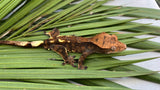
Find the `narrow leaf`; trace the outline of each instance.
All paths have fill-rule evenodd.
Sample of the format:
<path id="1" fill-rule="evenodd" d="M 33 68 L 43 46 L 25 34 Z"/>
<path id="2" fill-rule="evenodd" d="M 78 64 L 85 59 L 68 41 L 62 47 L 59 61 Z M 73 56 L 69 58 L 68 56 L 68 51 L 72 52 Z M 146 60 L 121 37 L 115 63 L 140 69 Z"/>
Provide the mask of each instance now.
<path id="1" fill-rule="evenodd" d="M 88 70 L 76 70 L 54 69 L 1 69 L 0 75 L 0 79 L 74 79 L 91 78 L 110 78 L 121 77 L 134 76 L 143 75 L 152 74 L 156 72 L 121 72 L 105 71 Z"/>
<path id="2" fill-rule="evenodd" d="M 58 89 L 65 90 L 83 90 L 81 89 L 86 90 L 116 90 L 114 89 L 118 90 L 116 89 L 124 90 L 128 90 L 128 89 L 112 87 L 105 87 L 91 86 L 75 86 L 71 85 L 73 86 L 69 85 L 57 85 L 43 84 L 31 83 L 19 82 L 15 82 L 7 81 L 9 82 L 4 81 L 0 81 L 0 88 L 4 90 L 12 90 L 10 89 L 14 90 L 12 89 L 16 90 L 19 89 L 34 90 L 38 89 L 43 90 L 51 90 L 55 89 L 54 90 Z"/>
<path id="3" fill-rule="evenodd" d="M 7 29 L 17 22 L 21 19 L 33 9 L 42 3 L 44 0 L 40 0 L 38 3 L 37 0 L 32 0 L 28 2 L 22 9 L 17 12 L 15 13 L 17 14 L 15 14 L 8 20 L 0 26 L 1 30 L 0 31 L 0 35 L 2 33 Z"/>

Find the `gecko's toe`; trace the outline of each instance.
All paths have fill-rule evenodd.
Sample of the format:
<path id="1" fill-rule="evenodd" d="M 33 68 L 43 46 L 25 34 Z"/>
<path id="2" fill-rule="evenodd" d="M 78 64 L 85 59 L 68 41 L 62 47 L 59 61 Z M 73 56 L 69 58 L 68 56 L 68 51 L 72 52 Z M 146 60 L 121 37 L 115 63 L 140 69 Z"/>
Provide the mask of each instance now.
<path id="1" fill-rule="evenodd" d="M 74 59 L 76 56 L 73 56 Z"/>
<path id="2" fill-rule="evenodd" d="M 66 63 L 63 62 L 62 65 L 64 66 Z"/>
<path id="3" fill-rule="evenodd" d="M 84 67 L 85 71 L 88 67 L 86 66 Z"/>
<path id="4" fill-rule="evenodd" d="M 78 69 L 83 70 L 85 70 L 89 67 L 85 66 L 79 66 Z"/>
<path id="5" fill-rule="evenodd" d="M 74 67 L 78 67 L 76 65 L 72 65 Z"/>

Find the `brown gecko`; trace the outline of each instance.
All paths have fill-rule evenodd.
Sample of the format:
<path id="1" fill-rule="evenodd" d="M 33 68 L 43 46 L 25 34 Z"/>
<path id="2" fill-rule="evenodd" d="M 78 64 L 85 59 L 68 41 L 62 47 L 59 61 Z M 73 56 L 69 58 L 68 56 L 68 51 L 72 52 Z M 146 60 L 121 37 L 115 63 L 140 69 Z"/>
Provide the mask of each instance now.
<path id="1" fill-rule="evenodd" d="M 0 44 L 4 44 L 20 46 L 29 47 L 35 47 L 42 46 L 46 49 L 55 51 L 56 52 L 60 55 L 61 55 L 64 61 L 62 64 L 65 65 L 65 64 L 69 64 L 73 66 L 73 67 L 77 67 L 74 64 L 74 56 L 70 56 L 69 57 L 68 52 L 73 52 L 82 53 L 82 54 L 79 59 L 78 64 L 78 69 L 87 69 L 87 66 L 85 66 L 84 67 L 83 62 L 87 56 L 93 53 L 102 53 L 106 54 L 115 53 L 122 51 L 126 49 L 126 45 L 118 40 L 117 36 L 115 35 L 110 35 L 104 32 L 101 33 L 96 35 L 96 36 L 89 38 L 80 37 L 72 35 L 70 36 L 61 36 L 59 30 L 56 28 L 54 29 L 48 33 L 45 33 L 45 34 L 50 36 L 50 38 L 43 41 L 30 41 L 32 42 L 26 41 L 0 41 Z"/>

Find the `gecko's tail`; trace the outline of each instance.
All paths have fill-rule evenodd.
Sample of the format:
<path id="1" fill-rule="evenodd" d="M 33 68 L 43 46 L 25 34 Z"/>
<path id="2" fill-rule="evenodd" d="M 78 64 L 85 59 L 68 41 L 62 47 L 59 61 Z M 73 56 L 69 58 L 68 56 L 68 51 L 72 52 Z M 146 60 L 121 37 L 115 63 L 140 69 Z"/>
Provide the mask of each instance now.
<path id="1" fill-rule="evenodd" d="M 40 46 L 45 42 L 43 41 L 34 41 L 30 42 L 26 41 L 0 41 L 0 44 L 11 45 L 25 47 L 36 47 Z"/>

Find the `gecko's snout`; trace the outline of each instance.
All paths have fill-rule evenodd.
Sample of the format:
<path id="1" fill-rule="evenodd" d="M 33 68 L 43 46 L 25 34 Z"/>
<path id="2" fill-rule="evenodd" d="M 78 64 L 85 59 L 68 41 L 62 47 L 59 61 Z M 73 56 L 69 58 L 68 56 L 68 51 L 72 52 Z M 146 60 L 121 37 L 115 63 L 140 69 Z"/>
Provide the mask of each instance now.
<path id="1" fill-rule="evenodd" d="M 116 47 L 120 50 L 117 51 L 122 51 L 126 49 L 127 48 L 126 44 L 122 43 L 123 42 L 119 42 L 119 45 Z"/>
<path id="2" fill-rule="evenodd" d="M 123 51 L 127 48 L 126 44 L 125 44 L 121 42 L 118 42 L 109 49 L 112 50 L 107 53 L 115 53 Z"/>

